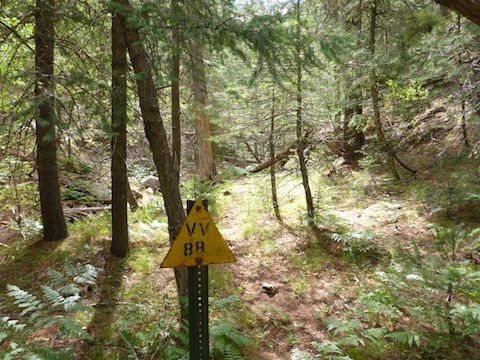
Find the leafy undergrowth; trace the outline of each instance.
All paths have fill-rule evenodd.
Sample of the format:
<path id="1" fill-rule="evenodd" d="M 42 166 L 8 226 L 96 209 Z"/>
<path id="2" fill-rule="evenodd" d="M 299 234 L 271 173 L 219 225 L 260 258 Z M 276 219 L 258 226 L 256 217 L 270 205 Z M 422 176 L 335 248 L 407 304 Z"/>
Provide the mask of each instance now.
<path id="1" fill-rule="evenodd" d="M 322 232 L 320 238 L 313 234 L 306 219 L 301 182 L 296 174 L 285 171 L 277 175 L 282 222 L 276 219 L 271 208 L 269 177 L 265 175 L 233 176 L 206 190 L 193 185 L 186 186 L 185 198 L 207 191 L 213 218 L 237 259 L 236 263 L 210 266 L 211 324 L 211 353 L 214 358 L 275 359 L 441 359 L 476 358 L 479 346 L 480 320 L 479 226 L 480 210 L 478 169 L 474 159 L 463 158 L 434 167 L 402 182 L 366 172 L 349 172 L 340 178 L 311 175 L 317 210 L 315 222 Z M 77 289 L 75 301 L 93 310 L 70 314 L 58 308 L 49 309 L 49 316 L 67 316 L 78 324 L 83 337 L 67 341 L 56 323 L 34 329 L 35 318 L 18 308 L 19 300 L 11 296 L 2 297 L 0 313 L 32 330 L 24 342 L 65 351 L 68 347 L 76 359 L 186 359 L 186 326 L 178 323 L 179 309 L 172 269 L 161 269 L 160 265 L 168 250 L 167 223 L 159 194 L 145 192 L 139 208 L 130 214 L 131 253 L 127 259 L 117 259 L 109 254 L 109 213 L 74 221 L 70 227 L 70 237 L 62 242 L 44 243 L 33 237 L 2 237 L 0 276 L 1 293 L 7 295 L 7 283 L 41 298 L 43 286 L 51 286 L 50 273 L 63 270 L 66 259 L 71 264 L 89 264 L 100 270 L 95 285 Z M 12 334 L 0 325 L 0 354 L 11 352 Z M 274 293 L 264 292 L 265 284 L 273 285 Z"/>

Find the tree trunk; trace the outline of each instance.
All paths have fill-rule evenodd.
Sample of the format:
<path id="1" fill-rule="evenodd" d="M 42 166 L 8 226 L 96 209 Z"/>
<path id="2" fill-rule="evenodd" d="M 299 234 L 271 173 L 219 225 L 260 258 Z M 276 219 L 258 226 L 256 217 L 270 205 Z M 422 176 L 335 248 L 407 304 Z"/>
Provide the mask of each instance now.
<path id="1" fill-rule="evenodd" d="M 365 143 L 365 137 L 362 130 L 358 130 L 350 126 L 351 120 L 356 116 L 362 115 L 363 111 L 360 97 L 358 93 L 352 94 L 348 90 L 351 86 L 351 81 L 347 81 L 346 105 L 344 110 L 343 135 L 342 155 L 347 163 L 353 167 L 358 167 L 358 161 L 361 157 L 358 151 L 362 148 Z"/>
<path id="2" fill-rule="evenodd" d="M 302 176 L 302 181 L 305 193 L 307 209 L 307 213 L 310 223 L 315 224 L 313 222 L 315 215 L 313 200 L 310 187 L 304 152 L 305 150 L 305 144 L 302 140 L 303 134 L 302 101 L 303 103 L 302 86 L 303 82 L 302 73 L 301 44 L 300 46 L 301 34 L 300 0 L 297 0 L 297 36 L 295 49 L 296 65 L 296 79 L 297 83 L 296 102 L 297 100 L 296 119 L 297 151 L 299 161 L 300 169 Z"/>
<path id="3" fill-rule="evenodd" d="M 136 83 L 146 136 L 151 150 L 159 178 L 169 225 L 170 244 L 172 244 L 183 225 L 186 218 L 181 200 L 178 179 L 178 170 L 175 166 L 170 150 L 158 105 L 158 97 L 153 78 L 150 63 L 137 27 L 126 21 L 124 32 L 128 50 L 136 76 Z M 182 297 L 187 295 L 188 276 L 186 268 L 175 268 L 175 272 L 178 294 Z M 126 15 L 132 11 L 128 0 L 119 0 L 126 8 Z"/>
<path id="4" fill-rule="evenodd" d="M 36 71 L 35 98 L 37 106 L 36 127 L 37 166 L 41 212 L 44 232 L 43 236 L 44 240 L 60 240 L 69 236 L 62 206 L 57 163 L 56 133 L 55 124 L 54 95 L 55 86 L 53 77 L 54 73 L 54 48 L 55 42 L 54 38 L 55 10 L 54 0 L 37 0 L 35 14 L 35 67 Z"/>
<path id="5" fill-rule="evenodd" d="M 381 147 L 386 154 L 388 164 L 396 178 L 401 179 L 395 165 L 395 160 L 404 168 L 414 174 L 417 171 L 412 169 L 408 166 L 398 157 L 393 148 L 387 140 L 383 131 L 380 114 L 379 96 L 377 82 L 376 72 L 374 66 L 372 66 L 370 75 L 371 77 L 371 91 L 373 114 L 373 118 L 376 134 Z M 373 60 L 376 48 L 376 31 L 377 9 L 377 0 L 374 0 L 371 5 L 370 38 L 370 42 L 369 46 L 370 54 Z"/>
<path id="6" fill-rule="evenodd" d="M 480 0 L 434 0 L 439 4 L 449 8 L 453 10 L 466 17 L 475 23 L 480 25 Z"/>
<path id="7" fill-rule="evenodd" d="M 275 158 L 275 143 L 274 139 L 275 129 L 275 121 L 276 113 L 275 104 L 276 100 L 275 96 L 275 85 L 273 82 L 272 87 L 272 101 L 270 119 L 270 129 L 269 140 L 270 158 L 271 160 Z M 270 166 L 271 189 L 273 209 L 277 220 L 282 221 L 281 217 L 280 212 L 278 200 L 276 182 L 276 178 L 275 165 Z"/>
<path id="8" fill-rule="evenodd" d="M 112 254 L 121 257 L 125 257 L 128 253 L 129 248 L 128 229 L 127 200 L 129 186 L 127 176 L 126 158 L 127 154 L 127 148 L 126 144 L 127 136 L 126 126 L 127 120 L 127 88 L 126 77 L 128 69 L 126 47 L 123 31 L 125 20 L 123 16 L 114 12 L 112 16 L 112 94 L 111 96 L 112 116 L 111 160 L 112 198 L 112 240 L 110 249 Z"/>
<path id="9" fill-rule="evenodd" d="M 342 154 L 347 164 L 356 167 L 361 156 L 358 152 L 365 143 L 365 137 L 363 131 L 351 126 L 351 122 L 355 116 L 359 116 L 363 113 L 361 89 L 355 85 L 353 79 L 362 76 L 361 69 L 356 69 L 347 65 L 345 71 L 346 77 L 344 114 L 343 129 L 343 139 Z M 358 2 L 357 11 L 357 16 L 356 20 L 351 20 L 347 23 L 347 27 L 355 31 L 357 36 L 357 42 L 356 46 L 359 50 L 361 46 L 360 40 L 362 28 L 363 0 Z M 355 19 L 355 15 L 350 18 Z"/>
<path id="10" fill-rule="evenodd" d="M 466 113 L 466 109 L 465 100 L 462 100 L 461 107 L 462 107 L 461 122 L 462 133 L 463 137 L 464 145 L 466 148 L 470 148 L 470 144 L 468 138 L 467 126 Z"/>
<path id="11" fill-rule="evenodd" d="M 196 125 L 196 132 L 198 152 L 198 168 L 200 180 L 212 180 L 216 177 L 216 172 L 211 143 L 210 138 L 210 126 L 207 111 L 207 91 L 205 66 L 200 46 L 195 40 L 191 39 L 189 42 L 191 49 L 192 72 L 193 84 L 193 90 L 195 102 L 195 111 L 197 120 Z"/>
<path id="12" fill-rule="evenodd" d="M 174 163 L 179 173 L 181 160 L 181 120 L 180 97 L 180 30 L 177 18 L 179 15 L 179 7 L 178 0 L 171 0 L 172 17 L 174 21 L 172 33 L 173 44 L 172 53 L 172 86 L 171 93 L 172 139 L 172 151 Z"/>

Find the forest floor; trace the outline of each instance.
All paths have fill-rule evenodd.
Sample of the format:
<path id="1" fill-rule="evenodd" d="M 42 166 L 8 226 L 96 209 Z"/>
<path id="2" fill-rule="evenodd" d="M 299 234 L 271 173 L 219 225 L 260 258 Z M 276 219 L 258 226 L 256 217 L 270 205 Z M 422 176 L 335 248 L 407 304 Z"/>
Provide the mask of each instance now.
<path id="1" fill-rule="evenodd" d="M 356 182 L 356 174 L 352 172 L 344 179 L 320 196 L 329 198 L 318 200 L 324 205 L 318 210 L 321 218 L 327 219 L 328 225 L 342 226 L 358 234 L 369 232 L 376 235 L 374 242 L 375 251 L 370 254 L 349 254 L 342 251 L 342 245 L 330 240 L 331 244 L 325 248 L 313 234 L 308 231 L 308 226 L 302 216 L 305 211 L 302 205 L 303 189 L 300 182 L 281 195 L 280 210 L 285 205 L 287 214 L 280 223 L 262 204 L 269 203 L 268 195 L 264 194 L 262 202 L 257 193 L 259 177 L 253 181 L 239 179 L 234 184 L 220 220 L 221 226 L 238 260 L 237 264 L 225 265 L 232 274 L 232 283 L 240 292 L 242 300 L 251 316 L 252 330 L 261 340 L 258 346 L 262 349 L 251 359 L 288 359 L 293 348 L 312 351 L 311 342 L 321 342 L 330 338 L 321 318 L 352 316 L 359 294 L 374 286 L 372 275 L 379 264 L 388 261 L 389 255 L 399 243 L 410 247 L 412 241 L 428 242 L 431 236 L 426 228 L 426 215 L 420 205 L 413 202 L 407 197 L 389 192 L 366 195 L 361 187 L 357 198 L 342 195 L 342 187 L 346 188 L 346 182 Z M 262 292 L 263 283 L 274 284 L 278 291 L 274 296 Z M 251 229 L 245 230 L 245 225 L 250 222 Z M 248 202 L 250 208 L 242 208 Z"/>
<path id="2" fill-rule="evenodd" d="M 211 314 L 211 319 L 234 318 L 237 325 L 254 341 L 253 352 L 247 351 L 248 359 L 290 359 L 293 348 L 315 353 L 311 343 L 332 339 L 322 318 L 354 318 L 362 308 L 358 301 L 359 296 L 377 287 L 374 273 L 385 267 L 398 249 L 413 249 L 415 245 L 425 252 L 433 242 L 432 223 L 439 212 L 452 211 L 457 221 L 472 227 L 479 227 L 478 208 L 465 207 L 463 203 L 455 204 L 452 199 L 432 199 L 432 191 L 444 191 L 443 179 L 454 168 L 469 172 L 469 178 L 478 183 L 478 170 L 468 164 L 456 162 L 398 182 L 388 177 L 373 176 L 365 172 L 348 171 L 340 177 L 311 177 L 318 211 L 318 225 L 331 232 L 340 231 L 362 235 L 366 242 L 355 245 L 317 238 L 310 230 L 304 216 L 303 189 L 298 174 L 285 172 L 277 174 L 282 221 L 276 219 L 271 208 L 269 176 L 263 175 L 238 176 L 218 185 L 217 195 L 212 208 L 212 218 L 237 259 L 236 263 L 211 266 L 211 296 L 221 298 L 236 295 L 241 299 L 234 309 Z M 105 229 L 99 232 L 95 217 L 77 221 L 84 224 L 71 230 L 71 236 L 62 242 L 48 243 L 19 239 L 15 231 L 3 229 L 1 233 L 0 266 L 2 293 L 7 283 L 36 288 L 45 280 L 48 267 L 58 267 L 61 259 L 68 258 L 73 262 L 90 263 L 106 271 L 100 275 L 100 287 L 88 300 L 100 310 L 90 321 L 87 329 L 100 343 L 105 335 L 105 327 L 130 327 L 131 331 L 145 331 L 143 323 L 131 320 L 133 309 L 126 310 L 129 304 L 147 304 L 161 314 L 163 324 L 175 322 L 175 289 L 173 272 L 158 267 L 168 250 L 164 213 L 145 221 L 145 214 L 133 220 L 131 228 L 131 255 L 125 262 L 109 255 L 108 217 L 100 221 Z M 91 344 L 78 342 L 77 359 L 113 359 L 115 351 L 111 343 L 97 344 L 94 353 L 90 351 Z M 162 207 L 161 197 L 146 191 L 142 203 L 144 213 Z M 56 329 L 38 332 L 35 338 L 62 346 L 68 346 L 56 338 Z M 408 359 L 404 353 L 391 353 L 389 359 Z M 275 294 L 265 294 L 264 284 L 274 285 Z M 128 349 L 129 339 L 116 340 Z M 440 208 L 439 201 L 446 201 L 450 209 Z"/>
<path id="3" fill-rule="evenodd" d="M 478 159 L 461 153 L 461 144 L 447 152 L 443 142 L 430 147 L 411 147 L 408 156 L 419 170 L 415 176 L 403 172 L 401 181 L 378 169 L 355 171 L 345 167 L 338 169 L 312 167 L 311 184 L 317 211 L 316 224 L 321 230 L 321 236 L 315 236 L 307 222 L 303 189 L 299 173 L 286 169 L 278 172 L 277 179 L 281 221 L 275 217 L 272 209 L 269 174 L 227 176 L 210 190 L 211 216 L 237 260 L 234 264 L 210 265 L 210 293 L 213 300 L 237 296 L 238 300 L 233 307 L 212 305 L 210 317 L 213 324 L 231 321 L 253 342 L 242 351 L 251 360 L 291 360 L 294 348 L 317 355 L 313 342 L 321 343 L 334 338 L 325 323 L 324 318 L 365 319 L 368 308 L 359 301 L 361 297 L 380 288 L 377 272 L 385 271 L 393 259 L 403 252 L 419 252 L 424 259 L 434 251 L 434 226 L 456 224 L 470 231 L 480 227 L 480 170 Z M 88 303 L 98 309 L 92 316 L 77 318 L 95 340 L 73 342 L 76 359 L 153 359 L 163 346 L 176 346 L 169 337 L 178 328 L 178 303 L 173 272 L 159 267 L 168 250 L 168 230 L 161 195 L 142 189 L 141 208 L 130 214 L 130 256 L 125 260 L 109 255 L 110 231 L 108 213 L 77 220 L 70 224 L 70 236 L 65 241 L 45 243 L 32 236 L 34 224 L 26 223 L 21 232 L 12 229 L 11 223 L 3 222 L 0 231 L 0 292 L 3 299 L 0 303 L 0 316 L 15 316 L 13 302 L 5 297 L 7 283 L 38 293 L 40 285 L 48 282 L 47 268 L 60 269 L 65 258 L 74 263 L 90 264 L 103 270 L 99 275 L 97 288 L 85 292 Z M 391 360 L 426 358 L 421 347 L 390 347 L 382 356 Z M 59 349 L 73 345 L 57 336 L 58 328 L 35 331 L 33 340 Z M 410 324 L 415 320 L 406 312 L 394 321 L 377 316 L 390 332 L 416 325 L 427 328 L 429 324 Z M 462 351 L 441 358 L 478 358 L 478 334 L 466 344 L 458 344 Z M 201 190 L 192 185 L 190 189 L 183 189 L 185 198 L 194 198 Z M 458 258 L 475 260 L 480 254 L 464 253 L 459 249 Z M 366 355 L 357 354 L 355 359 L 367 359 Z M 273 286 L 272 295 L 264 290 Z"/>

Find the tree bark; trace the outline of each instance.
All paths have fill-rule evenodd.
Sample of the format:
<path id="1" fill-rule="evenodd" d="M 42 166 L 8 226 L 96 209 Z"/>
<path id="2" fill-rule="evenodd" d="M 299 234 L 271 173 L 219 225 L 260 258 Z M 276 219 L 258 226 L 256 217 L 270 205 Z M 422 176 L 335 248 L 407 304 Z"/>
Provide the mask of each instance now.
<path id="1" fill-rule="evenodd" d="M 172 35 L 173 44 L 172 53 L 172 86 L 171 93 L 172 139 L 172 152 L 175 166 L 178 171 L 180 170 L 181 158 L 181 120 L 180 97 L 180 28 L 177 20 L 174 20 Z M 176 19 L 179 15 L 179 5 L 178 0 L 171 0 L 172 19 Z"/>
<path id="2" fill-rule="evenodd" d="M 388 164 L 396 178 L 401 179 L 395 167 L 395 160 L 404 168 L 413 174 L 417 173 L 400 159 L 391 145 L 386 138 L 383 129 L 380 114 L 379 95 L 377 83 L 377 75 L 373 65 L 370 73 L 371 79 L 371 91 L 373 114 L 373 119 L 378 140 L 380 142 L 382 149 L 386 154 Z M 377 9 L 377 0 L 374 0 L 371 5 L 370 34 L 370 39 L 369 48 L 372 59 L 375 55 L 376 47 L 376 31 Z"/>
<path id="3" fill-rule="evenodd" d="M 125 19 L 122 15 L 113 11 L 112 18 L 112 92 L 111 96 L 112 116 L 112 122 L 111 129 L 112 133 L 111 144 L 111 170 L 112 192 L 112 240 L 110 250 L 112 254 L 121 257 L 125 257 L 128 253 L 129 248 L 128 227 L 127 201 L 129 186 L 127 176 L 126 158 L 127 154 L 127 133 L 126 129 L 127 117 L 127 86 L 126 77 L 128 69 L 126 46 L 123 31 Z"/>
<path id="4" fill-rule="evenodd" d="M 196 124 L 196 131 L 198 154 L 198 168 L 200 180 L 213 180 L 216 175 L 216 170 L 213 158 L 212 145 L 210 139 L 210 125 L 206 107 L 208 98 L 207 91 L 205 66 L 200 46 L 195 40 L 191 39 L 189 42 L 192 53 L 191 53 L 193 88 L 195 102 Z"/>
<path id="5" fill-rule="evenodd" d="M 302 90 L 303 80 L 302 73 L 303 65 L 302 67 L 301 48 L 300 42 L 301 40 L 301 27 L 300 0 L 297 0 L 297 16 L 296 33 L 297 37 L 295 46 L 296 76 L 296 83 L 297 87 L 296 96 L 297 105 L 296 114 L 296 124 L 297 146 L 297 152 L 305 195 L 307 208 L 307 213 L 310 223 L 314 227 L 314 222 L 315 212 L 311 190 L 309 184 L 308 171 L 306 166 L 305 153 L 304 155 L 305 145 L 303 141 L 301 141 L 303 137 L 303 97 Z"/>
<path id="6" fill-rule="evenodd" d="M 353 78 L 361 77 L 362 68 L 357 69 L 348 64 L 345 69 L 346 78 L 345 103 L 344 109 L 343 134 L 342 155 L 347 163 L 354 167 L 358 166 L 358 161 L 362 156 L 357 152 L 362 148 L 365 143 L 365 137 L 363 131 L 349 125 L 351 121 L 355 116 L 359 116 L 363 114 L 362 99 L 362 91 L 354 83 Z M 352 20 L 347 21 L 347 27 L 355 31 L 357 36 L 357 42 L 356 46 L 359 50 L 362 46 L 360 41 L 362 28 L 363 0 L 361 0 L 356 7 L 357 12 L 356 16 L 349 16 Z"/>
<path id="7" fill-rule="evenodd" d="M 480 0 L 434 0 L 439 4 L 449 8 L 464 16 L 480 26 Z"/>
<path id="8" fill-rule="evenodd" d="M 136 77 L 137 90 L 143 119 L 145 132 L 157 171 L 163 196 L 169 227 L 170 244 L 173 243 L 184 223 L 186 218 L 181 200 L 178 179 L 178 170 L 175 166 L 158 106 L 158 97 L 154 82 L 150 63 L 137 27 L 127 21 L 124 30 L 125 38 Z M 178 293 L 180 297 L 187 296 L 188 275 L 185 268 L 175 268 L 175 273 Z M 128 0 L 119 0 L 126 8 L 126 14 L 130 13 L 132 10 Z"/>
<path id="9" fill-rule="evenodd" d="M 41 213 L 44 231 L 43 236 L 44 240 L 60 240 L 68 237 L 68 232 L 62 205 L 57 163 L 57 156 L 54 99 L 54 44 L 55 5 L 54 0 L 37 0 L 35 14 L 35 59 L 36 79 L 34 92 L 37 106 L 36 121 L 36 131 L 37 165 Z"/>
<path id="10" fill-rule="evenodd" d="M 275 85 L 273 82 L 272 87 L 272 99 L 270 119 L 269 149 L 270 151 L 270 159 L 275 159 L 275 130 L 276 104 Z M 280 221 L 282 220 L 280 213 L 280 210 L 278 200 L 276 181 L 276 176 L 275 167 L 274 165 L 270 167 L 271 188 L 272 200 L 273 207 L 276 219 Z"/>
<path id="11" fill-rule="evenodd" d="M 347 104 L 344 110 L 344 119 L 342 132 L 343 134 L 342 155 L 347 163 L 354 167 L 358 166 L 358 161 L 361 157 L 358 151 L 362 148 L 365 143 L 365 137 L 363 131 L 354 129 L 350 125 L 351 120 L 356 116 L 362 115 L 363 109 L 361 102 L 361 99 L 358 93 L 352 94 L 347 90 L 346 99 Z M 351 85 L 351 81 L 347 81 L 347 87 Z"/>

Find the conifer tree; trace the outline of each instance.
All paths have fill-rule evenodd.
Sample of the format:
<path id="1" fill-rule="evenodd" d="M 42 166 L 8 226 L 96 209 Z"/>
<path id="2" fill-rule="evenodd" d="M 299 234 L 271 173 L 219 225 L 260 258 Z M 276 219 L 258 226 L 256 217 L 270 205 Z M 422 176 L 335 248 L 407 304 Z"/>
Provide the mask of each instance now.
<path id="1" fill-rule="evenodd" d="M 54 106 L 55 93 L 54 70 L 55 26 L 55 18 L 56 10 L 54 0 L 37 0 L 35 14 L 35 68 L 36 72 L 35 93 L 36 106 L 38 110 L 36 116 L 36 134 L 38 178 L 43 228 L 43 236 L 45 240 L 60 240 L 69 236 L 62 206 L 57 163 L 56 124 L 56 118 Z"/>

